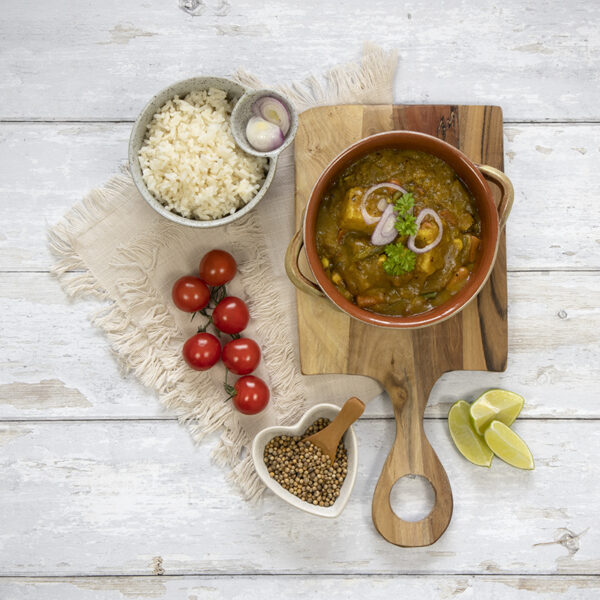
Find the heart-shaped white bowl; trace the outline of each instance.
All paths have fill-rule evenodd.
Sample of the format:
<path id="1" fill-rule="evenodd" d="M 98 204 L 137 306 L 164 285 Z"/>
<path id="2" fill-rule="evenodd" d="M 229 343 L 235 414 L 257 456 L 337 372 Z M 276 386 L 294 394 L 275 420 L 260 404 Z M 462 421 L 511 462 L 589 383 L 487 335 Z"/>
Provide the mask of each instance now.
<path id="1" fill-rule="evenodd" d="M 340 515 L 348 501 L 355 483 L 358 464 L 357 441 L 352 426 L 347 430 L 343 437 L 348 455 L 348 461 L 347 474 L 340 491 L 340 494 L 332 506 L 328 507 L 316 506 L 305 501 L 292 494 L 271 478 L 264 462 L 264 450 L 267 443 L 274 437 L 281 435 L 300 436 L 319 418 L 326 418 L 333 420 L 341 410 L 338 406 L 332 404 L 324 403 L 316 405 L 307 411 L 301 419 L 294 426 L 275 426 L 269 427 L 259 432 L 254 439 L 252 446 L 252 456 L 257 473 L 268 488 L 278 496 L 293 506 L 309 513 L 323 517 L 334 518 Z"/>

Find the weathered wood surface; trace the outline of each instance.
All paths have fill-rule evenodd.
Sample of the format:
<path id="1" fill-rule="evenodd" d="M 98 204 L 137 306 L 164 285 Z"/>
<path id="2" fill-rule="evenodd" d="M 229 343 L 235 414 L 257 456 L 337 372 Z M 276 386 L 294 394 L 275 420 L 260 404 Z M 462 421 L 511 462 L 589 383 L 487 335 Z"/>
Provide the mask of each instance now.
<path id="1" fill-rule="evenodd" d="M 159 406 L 157 399 L 130 377 L 122 378 L 105 338 L 90 324 L 87 317 L 98 307 L 96 302 L 69 302 L 53 277 L 42 273 L 3 273 L 0 277 L 0 330 L 2 334 L 0 351 L 0 419 L 74 419 L 170 418 Z M 508 276 L 509 308 L 509 358 L 505 373 L 457 372 L 444 375 L 434 387 L 425 413 L 427 417 L 444 417 L 452 403 L 459 398 L 473 399 L 488 387 L 504 387 L 521 393 L 527 400 L 521 418 L 579 418 L 600 417 L 597 388 L 600 377 L 600 345 L 597 340 L 600 323 L 600 274 L 596 272 L 516 272 Z M 392 416 L 389 403 L 377 400 L 367 405 L 366 416 Z"/>
<path id="2" fill-rule="evenodd" d="M 390 0 L 350 1 L 343 6 L 311 0 L 302 4 L 219 0 L 78 3 L 71 0 L 29 3 L 6 0 L 0 22 L 0 212 L 0 418 L 24 421 L 3 424 L 0 479 L 0 568 L 0 599 L 12 599 L 270 597 L 282 592 L 299 597 L 391 597 L 451 598 L 466 595 L 494 599 L 595 599 L 599 594 L 597 512 L 597 424 L 599 375 L 600 207 L 594 186 L 600 150 L 598 83 L 600 5 L 586 0 L 571 2 L 434 2 L 405 5 Z M 204 73 L 227 75 L 241 65 L 270 83 L 295 79 L 356 57 L 366 36 L 388 48 L 399 48 L 401 60 L 395 90 L 396 102 L 499 104 L 505 115 L 505 167 L 516 186 L 517 200 L 507 229 L 509 281 L 509 360 L 507 374 L 455 373 L 444 376 L 433 390 L 426 429 L 447 459 L 458 508 L 450 530 L 429 552 L 400 550 L 383 543 L 371 529 L 368 501 L 393 428 L 391 421 L 364 421 L 358 430 L 365 459 L 351 506 L 335 524 L 287 510 L 268 495 L 260 508 L 247 507 L 225 483 L 223 472 L 208 462 L 208 448 L 192 448 L 187 433 L 173 422 L 136 421 L 168 418 L 152 394 L 119 373 L 103 339 L 85 320 L 94 304 L 68 302 L 46 272 L 51 264 L 45 241 L 46 224 L 53 223 L 92 186 L 102 184 L 125 161 L 131 121 L 152 93 L 176 79 Z M 520 430 L 537 453 L 538 470 L 526 476 L 497 463 L 490 472 L 470 467 L 452 449 L 442 418 L 452 400 L 498 385 L 522 392 L 528 400 Z M 277 170 L 293 190 L 292 156 L 289 152 Z M 370 403 L 367 415 L 389 417 L 387 403 Z M 44 423 L 70 419 L 117 419 L 110 422 Z M 268 206 L 275 198 L 265 198 L 263 216 L 270 227 Z"/>
<path id="3" fill-rule="evenodd" d="M 556 600 L 574 599 L 581 600 L 597 600 L 600 589 L 600 581 L 594 576 L 575 577 L 553 576 L 475 576 L 435 575 L 385 576 L 371 575 L 349 576 L 311 575 L 305 579 L 295 576 L 226 576 L 221 577 L 209 576 L 146 577 L 6 578 L 0 579 L 0 595 L 10 600 L 120 600 L 124 598 L 145 600 L 156 598 L 163 600 L 260 600 L 282 596 L 332 600 L 345 600 L 349 597 L 360 597 L 372 600 L 386 600 L 398 596 L 423 600 L 449 600 L 460 596 L 496 600 Z"/>
<path id="4" fill-rule="evenodd" d="M 600 205 L 596 189 L 588 183 L 595 177 L 600 159 L 600 124 L 555 125 L 526 123 L 505 126 L 505 170 L 514 183 L 516 194 L 515 204 L 507 225 L 507 270 L 579 270 L 600 269 Z M 46 124 L 26 124 L 0 123 L 0 160 L 3 176 L 0 182 L 0 206 L 3 213 L 0 240 L 0 271 L 47 270 L 53 262 L 46 248 L 46 225 L 56 222 L 75 202 L 116 172 L 127 159 L 127 145 L 131 124 Z M 277 176 L 290 183 L 290 194 L 293 194 L 293 155 L 288 151 L 279 163 Z M 278 198 L 267 196 L 259 206 L 263 215 L 268 216 L 269 202 L 278 202 Z M 289 223 L 278 225 L 294 229 L 291 218 Z"/>
<path id="5" fill-rule="evenodd" d="M 365 38 L 400 51 L 401 63 L 396 83 L 396 100 L 409 102 L 462 104 L 474 102 L 503 105 L 507 119 L 530 120 L 599 119 L 600 113 L 597 96 L 600 39 L 597 34 L 600 6 L 590 0 L 534 2 L 485 0 L 467 5 L 459 2 L 429 2 L 400 5 L 392 0 L 373 0 L 366 6 L 362 0 L 348 0 L 340 12 L 339 3 L 307 0 L 300 5 L 292 2 L 239 0 L 149 0 L 143 3 L 108 0 L 85 10 L 75 0 L 57 0 L 26 5 L 15 0 L 3 2 L 0 35 L 0 70 L 7 75 L 0 80 L 1 119 L 94 120 L 133 119 L 151 95 L 173 81 L 197 74 L 228 74 L 241 65 L 269 82 L 289 81 L 357 57 Z M 187 12 L 180 8 L 181 4 L 192 8 Z"/>
<path id="6" fill-rule="evenodd" d="M 535 472 L 516 470 L 496 459 L 490 470 L 466 463 L 453 447 L 444 418 L 425 422 L 426 432 L 444 462 L 453 486 L 456 510 L 448 530 L 434 546 L 408 550 L 389 545 L 375 532 L 370 516 L 371 495 L 395 429 L 391 420 L 360 420 L 356 426 L 360 455 L 356 486 L 345 512 L 336 520 L 319 519 L 294 509 L 268 493 L 257 507 L 247 504 L 226 484 L 223 472 L 209 462 L 208 453 L 197 449 L 176 422 L 141 422 L 5 423 L 0 425 L 2 486 L 0 500 L 1 575 L 152 575 L 158 559 L 165 574 L 388 574 L 573 574 L 600 575 L 600 531 L 597 526 L 597 500 L 600 495 L 600 462 L 589 458 L 600 455 L 600 421 L 518 421 L 514 429 L 526 439 L 536 459 Z M 410 509 L 418 498 L 409 492 L 405 502 Z"/>

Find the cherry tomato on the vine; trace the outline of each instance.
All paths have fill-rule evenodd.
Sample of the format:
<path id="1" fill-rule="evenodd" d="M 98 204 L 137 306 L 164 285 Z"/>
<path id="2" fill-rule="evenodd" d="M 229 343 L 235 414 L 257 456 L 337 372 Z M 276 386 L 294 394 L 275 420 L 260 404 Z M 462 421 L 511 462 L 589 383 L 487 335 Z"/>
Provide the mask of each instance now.
<path id="1" fill-rule="evenodd" d="M 234 389 L 233 402 L 236 409 L 243 414 L 252 415 L 259 413 L 265 408 L 269 401 L 270 393 L 268 388 L 264 381 L 256 376 L 246 375 L 238 379 L 234 385 Z"/>
<path id="2" fill-rule="evenodd" d="M 175 306 L 181 310 L 192 313 L 203 309 L 208 305 L 210 298 L 210 292 L 207 285 L 200 278 L 193 276 L 183 276 L 174 283 L 172 290 L 172 298 Z"/>
<path id="3" fill-rule="evenodd" d="M 248 323 L 249 319 L 249 311 L 244 301 L 237 297 L 229 296 L 221 300 L 214 309 L 212 315 L 212 319 L 215 326 L 224 333 L 234 335 L 244 330 Z"/>
<path id="4" fill-rule="evenodd" d="M 247 375 L 254 371 L 259 364 L 261 354 L 259 346 L 254 340 L 247 338 L 238 338 L 230 341 L 223 347 L 222 354 L 222 360 L 227 369 L 237 375 Z"/>
<path id="5" fill-rule="evenodd" d="M 237 266 L 235 260 L 231 254 L 223 250 L 215 249 L 204 255 L 199 265 L 199 272 L 201 279 L 211 286 L 218 286 L 223 285 L 232 280 L 235 275 Z"/>
<path id="6" fill-rule="evenodd" d="M 193 369 L 203 371 L 209 369 L 217 363 L 221 354 L 221 346 L 219 340 L 212 333 L 203 332 L 196 334 L 188 339 L 183 346 L 183 357 L 187 364 Z"/>

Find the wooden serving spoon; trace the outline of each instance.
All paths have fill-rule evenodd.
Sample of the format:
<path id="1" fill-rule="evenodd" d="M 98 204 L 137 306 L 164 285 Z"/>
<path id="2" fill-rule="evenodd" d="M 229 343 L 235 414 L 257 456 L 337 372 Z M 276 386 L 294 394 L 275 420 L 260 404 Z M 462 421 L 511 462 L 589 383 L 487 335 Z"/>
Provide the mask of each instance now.
<path id="1" fill-rule="evenodd" d="M 356 397 L 351 397 L 346 401 L 338 414 L 332 422 L 320 431 L 310 436 L 304 440 L 309 442 L 316 446 L 325 454 L 329 457 L 332 464 L 334 462 L 338 445 L 340 440 L 346 431 L 362 414 L 365 408 L 364 403 Z"/>

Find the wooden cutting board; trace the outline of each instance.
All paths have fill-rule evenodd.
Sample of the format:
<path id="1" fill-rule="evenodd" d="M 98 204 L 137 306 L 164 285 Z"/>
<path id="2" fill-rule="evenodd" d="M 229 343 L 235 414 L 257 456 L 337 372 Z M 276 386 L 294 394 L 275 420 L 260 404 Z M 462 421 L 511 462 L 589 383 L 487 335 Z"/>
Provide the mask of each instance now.
<path id="1" fill-rule="evenodd" d="M 495 266 L 489 281 L 476 299 L 457 315 L 441 324 L 420 330 L 400 331 L 369 326 L 351 318 L 337 309 L 325 298 L 317 298 L 298 291 L 297 298 L 301 367 L 304 374 L 344 373 L 369 376 L 379 381 L 386 390 L 393 404 L 397 428 L 396 438 L 384 466 L 373 497 L 373 521 L 378 530 L 389 542 L 402 546 L 422 546 L 434 543 L 447 528 L 452 514 L 452 493 L 446 473 L 425 435 L 422 422 L 424 409 L 434 383 L 445 372 L 456 370 L 503 371 L 507 358 L 507 299 L 505 237 L 503 232 Z M 354 142 L 369 135 L 387 130 L 404 129 L 420 131 L 436 136 L 458 147 L 474 162 L 503 169 L 502 111 L 498 106 L 444 106 L 440 105 L 382 106 L 345 105 L 314 108 L 301 114 L 295 145 L 296 225 L 301 228 L 303 211 L 315 181 L 326 166 L 338 153 Z M 389 500 L 392 487 L 399 478 L 410 473 L 425 476 L 436 490 L 436 502 L 432 511 L 425 519 L 417 522 L 403 521 L 393 512 Z M 307 263 L 301 259 L 300 264 L 304 273 L 311 274 Z M 500 193 L 490 185 L 495 195 Z"/>

